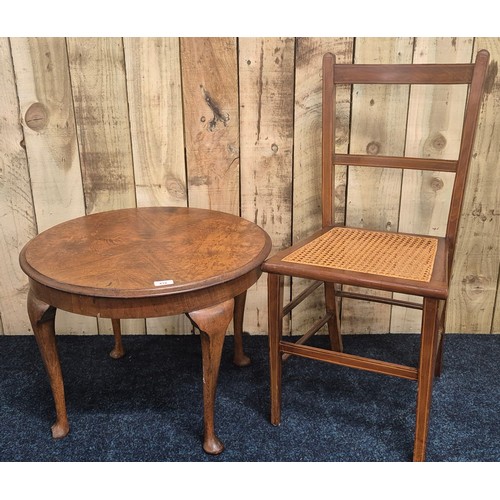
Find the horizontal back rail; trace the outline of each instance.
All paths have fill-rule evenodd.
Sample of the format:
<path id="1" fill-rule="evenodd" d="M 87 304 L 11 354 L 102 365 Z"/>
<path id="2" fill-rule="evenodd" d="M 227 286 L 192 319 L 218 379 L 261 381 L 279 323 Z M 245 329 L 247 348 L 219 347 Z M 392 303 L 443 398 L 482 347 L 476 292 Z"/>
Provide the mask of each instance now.
<path id="1" fill-rule="evenodd" d="M 335 66 L 334 79 L 336 83 L 341 84 L 457 84 L 467 84 L 471 82 L 474 68 L 474 64 L 452 64 L 446 65 L 443 71 L 443 65 L 425 64 L 405 64 L 397 65 L 375 64 L 340 64 Z"/>
<path id="2" fill-rule="evenodd" d="M 357 154 L 335 154 L 333 164 L 338 165 L 363 166 L 370 167 L 398 168 L 433 171 L 446 172 L 456 172 L 458 162 L 453 160 L 405 157 L 365 155 Z"/>

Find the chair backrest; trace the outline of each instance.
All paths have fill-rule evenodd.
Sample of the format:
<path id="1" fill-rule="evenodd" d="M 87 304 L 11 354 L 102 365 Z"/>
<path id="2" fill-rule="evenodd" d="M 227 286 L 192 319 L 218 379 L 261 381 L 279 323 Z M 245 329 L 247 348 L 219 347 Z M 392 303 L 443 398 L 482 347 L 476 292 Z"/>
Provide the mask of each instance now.
<path id="1" fill-rule="evenodd" d="M 336 165 L 411 169 L 455 173 L 447 224 L 446 235 L 450 249 L 449 268 L 452 262 L 466 181 L 480 108 L 484 83 L 490 54 L 485 50 L 480 50 L 474 63 L 464 64 L 336 64 L 335 56 L 329 52 L 323 56 L 322 157 L 322 227 L 332 226 L 334 222 L 334 203 L 333 191 Z M 383 156 L 366 154 L 339 154 L 335 152 L 336 86 L 346 84 L 426 84 L 430 85 L 443 84 L 457 84 L 468 85 L 468 94 L 465 109 L 459 151 L 457 160 L 452 160 L 395 156 Z"/>

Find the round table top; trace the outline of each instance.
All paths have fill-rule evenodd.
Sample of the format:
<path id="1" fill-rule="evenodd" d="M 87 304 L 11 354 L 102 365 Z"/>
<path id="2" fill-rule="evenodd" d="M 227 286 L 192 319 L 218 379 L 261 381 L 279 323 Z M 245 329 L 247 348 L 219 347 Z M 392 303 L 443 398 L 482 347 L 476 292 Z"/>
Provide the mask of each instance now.
<path id="1" fill-rule="evenodd" d="M 124 209 L 98 213 L 74 219 L 55 226 L 41 233 L 26 244 L 20 255 L 20 264 L 24 272 L 33 280 L 41 284 L 60 291 L 87 296 L 128 298 L 162 296 L 201 289 L 230 281 L 243 275 L 260 266 L 271 250 L 271 240 L 267 233 L 255 224 L 237 216 L 212 210 L 180 207 L 149 207 L 145 208 Z"/>

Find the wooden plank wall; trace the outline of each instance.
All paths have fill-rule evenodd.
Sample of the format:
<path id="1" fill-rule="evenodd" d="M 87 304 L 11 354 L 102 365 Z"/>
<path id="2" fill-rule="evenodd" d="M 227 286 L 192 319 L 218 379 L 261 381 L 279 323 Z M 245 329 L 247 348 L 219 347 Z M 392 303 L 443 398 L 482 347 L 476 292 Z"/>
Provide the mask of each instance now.
<path id="1" fill-rule="evenodd" d="M 468 62 L 483 47 L 491 52 L 491 62 L 461 223 L 447 317 L 447 331 L 461 333 L 500 333 L 499 263 L 500 259 L 500 121 L 499 38 L 207 38 L 1 38 L 0 48 L 0 335 L 31 333 L 25 306 L 27 282 L 17 263 L 21 247 L 38 232 L 73 217 L 117 208 L 158 205 L 205 207 L 241 215 L 269 231 L 275 251 L 299 239 L 320 225 L 321 57 L 327 50 L 335 53 L 341 63 L 419 62 Z M 457 136 L 454 132 L 466 94 L 456 87 L 437 87 L 428 94 L 418 88 L 367 89 L 359 86 L 343 94 L 337 111 L 340 128 L 336 141 L 338 150 L 386 154 L 433 155 L 448 159 L 456 155 Z M 340 169 L 336 179 L 336 216 L 354 225 L 442 234 L 452 178 L 440 172 L 406 173 L 390 169 L 366 173 L 363 168 Z M 342 309 L 344 333 L 418 332 L 420 317 L 417 311 L 345 300 Z M 244 330 L 255 335 L 267 332 L 266 276 L 249 290 Z M 189 333 L 190 327 L 183 317 L 126 321 L 124 333 L 170 334 Z M 110 334 L 110 322 L 60 313 L 56 325 L 59 334 Z M 318 292 L 299 307 L 286 325 L 286 332 L 299 335 L 319 316 L 323 298 Z M 286 295 L 297 294 L 305 285 L 301 279 L 287 282 Z M 437 101 L 431 108 L 424 103 L 431 94 Z"/>

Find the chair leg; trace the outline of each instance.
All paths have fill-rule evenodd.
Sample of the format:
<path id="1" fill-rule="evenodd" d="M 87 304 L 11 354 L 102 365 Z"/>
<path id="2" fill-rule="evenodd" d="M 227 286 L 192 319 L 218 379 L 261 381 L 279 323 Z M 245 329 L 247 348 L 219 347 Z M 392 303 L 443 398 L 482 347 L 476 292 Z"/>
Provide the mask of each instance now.
<path id="1" fill-rule="evenodd" d="M 445 325 L 446 307 L 447 301 L 441 301 L 439 307 L 439 324 L 438 328 L 439 336 L 439 340 L 436 358 L 435 376 L 438 377 L 440 376 L 442 371 L 443 357 L 443 346 L 445 334 Z"/>
<path id="2" fill-rule="evenodd" d="M 331 312 L 332 316 L 328 321 L 328 326 L 331 348 L 333 351 L 343 352 L 343 347 L 340 326 L 339 314 L 334 285 L 335 284 L 324 282 L 325 302 L 327 314 Z"/>
<path id="3" fill-rule="evenodd" d="M 279 345 L 282 338 L 282 319 L 284 284 L 284 278 L 280 275 L 268 273 L 268 325 L 269 347 L 270 379 L 271 413 L 271 423 L 274 425 L 279 425 L 281 418 L 281 390 L 282 368 L 282 359 Z"/>
<path id="4" fill-rule="evenodd" d="M 439 301 L 435 299 L 424 298 L 421 338 L 420 355 L 418 373 L 417 406 L 416 411 L 416 423 L 414 449 L 413 460 L 421 462 L 425 460 L 426 446 L 428 433 L 431 404 L 433 380 L 436 366 L 436 358 L 438 339 L 438 317 Z"/>

